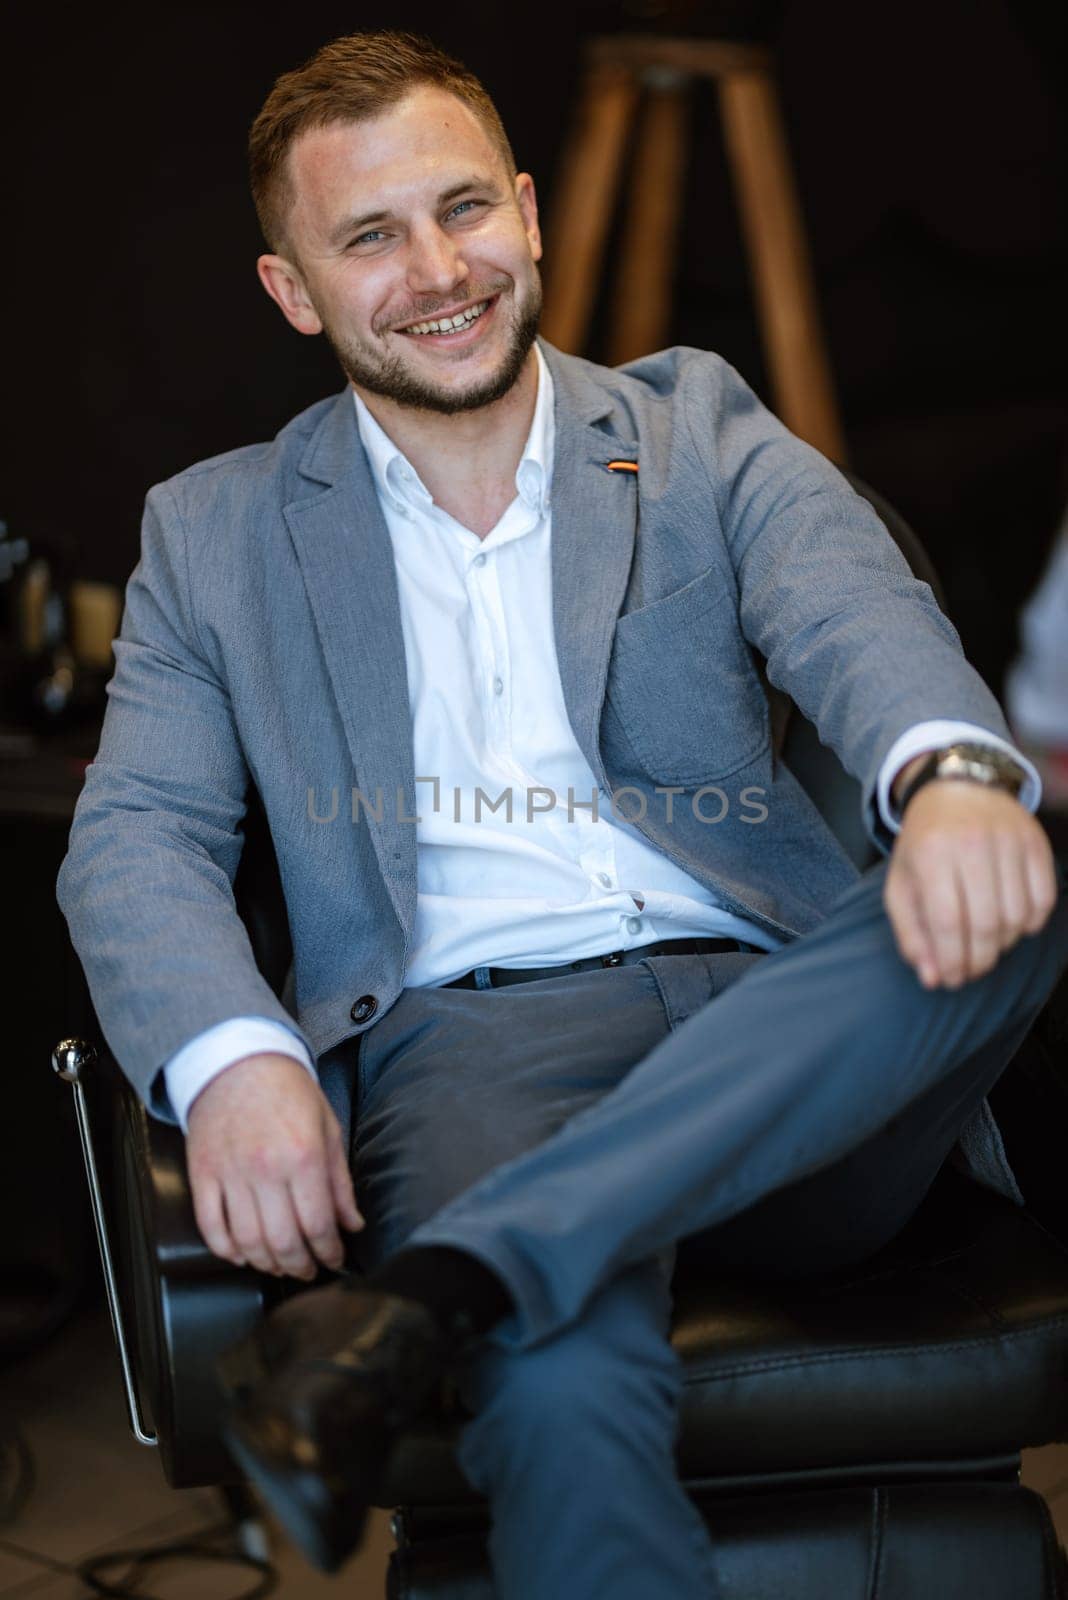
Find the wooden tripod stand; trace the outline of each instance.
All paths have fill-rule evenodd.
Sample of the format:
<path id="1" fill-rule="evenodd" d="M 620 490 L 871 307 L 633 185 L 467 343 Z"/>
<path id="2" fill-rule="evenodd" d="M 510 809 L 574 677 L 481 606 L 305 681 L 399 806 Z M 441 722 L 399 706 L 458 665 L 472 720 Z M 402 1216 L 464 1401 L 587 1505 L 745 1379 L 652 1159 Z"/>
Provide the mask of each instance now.
<path id="1" fill-rule="evenodd" d="M 549 341 L 568 351 L 582 351 L 599 285 L 608 231 L 621 181 L 628 133 L 640 105 L 643 115 L 633 168 L 628 175 L 628 207 L 611 311 L 610 362 L 617 365 L 663 346 L 669 327 L 671 251 L 681 212 L 687 90 L 694 77 L 714 79 L 755 293 L 756 306 L 776 408 L 785 424 L 832 459 L 844 463 L 846 449 L 815 297 L 807 245 L 770 59 L 763 48 L 719 41 L 636 35 L 591 40 L 574 130 L 565 155 L 561 187 L 549 222 L 543 332 Z"/>

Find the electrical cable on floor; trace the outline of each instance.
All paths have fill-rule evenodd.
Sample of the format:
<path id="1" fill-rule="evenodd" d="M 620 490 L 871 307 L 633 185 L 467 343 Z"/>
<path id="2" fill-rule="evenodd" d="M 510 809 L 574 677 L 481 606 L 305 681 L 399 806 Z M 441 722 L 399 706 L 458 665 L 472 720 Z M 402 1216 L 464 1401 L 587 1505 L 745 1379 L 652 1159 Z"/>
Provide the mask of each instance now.
<path id="1" fill-rule="evenodd" d="M 205 1528 L 178 1541 L 139 1548 L 104 1552 L 76 1564 L 49 1562 L 55 1568 L 75 1574 L 92 1593 L 118 1600 L 157 1600 L 140 1582 L 155 1565 L 179 1560 L 204 1561 L 238 1565 L 257 1575 L 258 1580 L 233 1595 L 230 1600 L 261 1600 L 278 1589 L 278 1573 L 267 1558 L 257 1535 L 258 1524 L 230 1519 Z M 0 1527 L 7 1528 L 15 1522 L 31 1496 L 36 1480 L 33 1456 L 26 1439 L 16 1427 L 0 1437 Z M 108 1577 L 109 1570 L 122 1565 L 128 1570 Z"/>
<path id="2" fill-rule="evenodd" d="M 136 1549 L 106 1552 L 75 1565 L 74 1570 L 83 1583 L 95 1594 L 119 1600 L 156 1600 L 148 1591 L 140 1586 L 143 1576 L 156 1564 L 183 1559 L 238 1564 L 259 1575 L 259 1581 L 236 1593 L 231 1600 L 259 1600 L 277 1590 L 279 1579 L 276 1569 L 269 1563 L 238 1548 L 239 1531 L 232 1522 L 228 1521 L 204 1529 L 184 1540 Z M 128 1570 L 110 1580 L 104 1576 L 107 1569 L 126 1563 Z"/>

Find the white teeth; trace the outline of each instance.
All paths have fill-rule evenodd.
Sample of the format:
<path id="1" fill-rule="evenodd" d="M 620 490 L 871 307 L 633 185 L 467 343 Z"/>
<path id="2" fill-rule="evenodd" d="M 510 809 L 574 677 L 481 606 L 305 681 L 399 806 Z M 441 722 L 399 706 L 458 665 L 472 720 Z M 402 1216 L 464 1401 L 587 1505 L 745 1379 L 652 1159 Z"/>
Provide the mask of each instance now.
<path id="1" fill-rule="evenodd" d="M 453 317 L 413 324 L 403 331 L 419 335 L 442 333 L 447 333 L 465 327 L 482 315 L 487 308 L 489 302 L 483 302 Z"/>

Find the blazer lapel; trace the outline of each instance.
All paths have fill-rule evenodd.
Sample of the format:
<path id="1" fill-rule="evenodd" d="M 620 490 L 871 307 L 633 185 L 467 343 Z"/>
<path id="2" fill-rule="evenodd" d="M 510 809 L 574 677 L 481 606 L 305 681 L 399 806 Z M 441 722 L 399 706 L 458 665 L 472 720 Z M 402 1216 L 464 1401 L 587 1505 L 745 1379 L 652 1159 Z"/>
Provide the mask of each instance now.
<path id="1" fill-rule="evenodd" d="M 284 509 L 344 725 L 357 785 L 374 808 L 377 788 L 382 790 L 382 819 L 365 809 L 361 825 L 369 825 L 381 872 L 408 941 L 414 926 L 416 907 L 415 823 L 400 819 L 415 816 L 413 736 L 398 589 L 391 541 L 359 435 L 352 392 L 345 388 L 310 441 L 300 465 L 302 475 L 327 486 L 322 493 L 290 503 Z"/>
<path id="2" fill-rule="evenodd" d="M 603 422 L 615 408 L 612 396 L 591 378 L 585 364 L 565 356 L 543 341 L 539 341 L 553 378 L 555 399 L 555 442 L 551 489 L 553 625 L 564 700 L 575 739 L 601 784 L 608 786 L 599 750 L 599 727 L 615 625 L 623 603 L 631 568 L 638 517 L 638 473 L 609 470 L 608 463 L 621 458 L 637 461 L 637 442 L 595 422 Z"/>

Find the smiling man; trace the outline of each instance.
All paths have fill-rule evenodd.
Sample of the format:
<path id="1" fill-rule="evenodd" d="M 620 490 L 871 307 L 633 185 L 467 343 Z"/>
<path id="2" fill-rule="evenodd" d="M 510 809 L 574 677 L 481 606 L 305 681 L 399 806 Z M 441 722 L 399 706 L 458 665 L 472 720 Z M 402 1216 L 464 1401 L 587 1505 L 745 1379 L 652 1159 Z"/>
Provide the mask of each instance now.
<path id="1" fill-rule="evenodd" d="M 434 84 L 416 85 L 374 119 L 308 128 L 288 151 L 286 186 L 293 202 L 278 223 L 281 252 L 261 257 L 257 267 L 265 288 L 299 332 L 326 335 L 344 372 L 383 430 L 415 467 L 436 504 L 478 533 L 489 533 L 515 495 L 515 464 L 532 420 L 539 376 L 533 350 L 541 309 L 540 240 L 533 180 L 517 170 L 493 107 Z M 266 206 L 274 199 L 268 178 Z"/>
<path id="2" fill-rule="evenodd" d="M 338 39 L 276 84 L 251 132 L 252 188 L 269 249 L 257 265 L 263 286 L 299 333 L 328 337 L 348 382 L 264 443 L 201 463 L 150 491 L 99 752 L 79 804 L 58 888 L 109 1044 L 153 1114 L 182 1124 L 198 1226 L 221 1258 L 306 1279 L 343 1265 L 345 1228 L 366 1272 L 292 1297 L 226 1360 L 231 1448 L 312 1560 L 332 1570 L 357 1544 L 391 1444 L 453 1371 L 468 1409 L 459 1463 L 492 1504 L 491 1556 L 500 1600 L 676 1600 L 717 1595 L 715 1550 L 674 1469 L 681 1373 L 669 1339 L 675 1244 L 699 1234 L 711 1265 L 791 1276 L 861 1261 L 900 1231 L 965 1130 L 974 1176 L 1020 1198 L 984 1101 L 1068 960 L 1068 908 L 1034 807 L 1038 783 L 926 585 L 915 580 L 880 521 L 828 462 L 789 434 L 719 357 L 675 349 L 608 371 L 538 340 L 540 239 L 533 179 L 517 170 L 496 110 L 475 78 L 428 42 L 396 33 Z M 861 876 L 774 747 L 757 653 L 858 780 L 868 832 L 887 858 Z M 259 789 L 278 855 L 294 946 L 290 1010 L 258 974 L 231 893 L 249 784 Z"/>
<path id="3" fill-rule="evenodd" d="M 262 282 L 296 328 L 308 334 L 324 330 L 345 372 L 359 392 L 380 396 L 391 419 L 413 407 L 448 414 L 488 407 L 510 394 L 528 366 L 524 397 L 531 399 L 536 376 L 527 361 L 537 331 L 541 299 L 536 263 L 541 254 L 533 183 L 492 143 L 474 110 L 443 89 L 416 86 L 394 110 L 367 123 L 313 129 L 296 142 L 289 162 L 294 201 L 285 226 L 289 255 L 262 256 L 258 266 Z M 353 195 L 367 198 L 353 215 L 346 208 Z"/>

